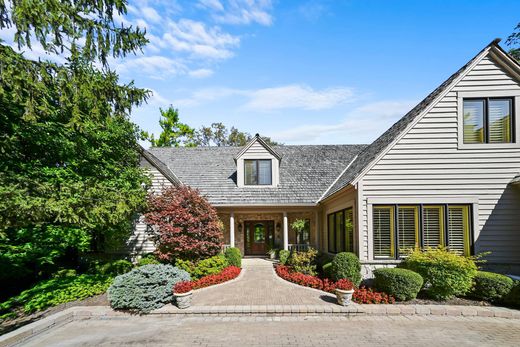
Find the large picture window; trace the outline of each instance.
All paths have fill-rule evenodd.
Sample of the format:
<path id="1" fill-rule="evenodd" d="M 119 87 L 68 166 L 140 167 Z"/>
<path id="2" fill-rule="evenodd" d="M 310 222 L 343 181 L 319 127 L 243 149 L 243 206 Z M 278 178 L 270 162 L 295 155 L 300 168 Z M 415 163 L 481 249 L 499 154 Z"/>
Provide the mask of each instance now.
<path id="1" fill-rule="evenodd" d="M 349 208 L 332 213 L 327 216 L 328 225 L 328 251 L 332 253 L 345 252 L 343 251 L 354 252 L 353 231 L 353 208 Z"/>
<path id="2" fill-rule="evenodd" d="M 268 159 L 253 160 L 247 159 L 244 162 L 245 185 L 272 185 L 272 160 Z"/>
<path id="3" fill-rule="evenodd" d="M 461 254 L 467 255 L 471 254 L 471 205 L 441 204 L 437 205 L 422 204 L 418 205 L 373 205 L 373 253 L 375 259 L 398 259 L 403 257 L 412 249 L 418 247 L 422 248 L 444 246 Z"/>
<path id="4" fill-rule="evenodd" d="M 513 98 L 471 98 L 463 100 L 463 142 L 467 144 L 492 143 L 510 143 L 514 142 L 514 135 Z"/>

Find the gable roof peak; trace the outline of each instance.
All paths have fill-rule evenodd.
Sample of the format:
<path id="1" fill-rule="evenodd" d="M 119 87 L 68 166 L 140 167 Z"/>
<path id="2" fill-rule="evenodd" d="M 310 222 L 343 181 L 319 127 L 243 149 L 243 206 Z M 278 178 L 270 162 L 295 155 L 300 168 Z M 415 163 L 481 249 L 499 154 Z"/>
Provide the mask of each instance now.
<path id="1" fill-rule="evenodd" d="M 234 157 L 235 161 L 237 160 L 256 142 L 260 143 L 262 146 L 276 158 L 281 161 L 282 156 L 277 152 L 268 144 L 266 143 L 258 133 L 256 133 L 254 137 L 241 149 L 239 153 L 237 153 Z"/>

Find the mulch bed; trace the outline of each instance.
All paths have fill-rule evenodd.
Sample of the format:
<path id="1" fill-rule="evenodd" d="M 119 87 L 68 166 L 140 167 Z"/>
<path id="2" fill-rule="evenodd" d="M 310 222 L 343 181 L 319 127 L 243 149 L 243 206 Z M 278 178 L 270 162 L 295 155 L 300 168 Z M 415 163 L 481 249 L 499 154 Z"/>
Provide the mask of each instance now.
<path id="1" fill-rule="evenodd" d="M 51 307 L 45 310 L 36 312 L 31 314 L 27 314 L 22 311 L 19 312 L 17 318 L 9 318 L 5 320 L 0 320 L 0 335 L 2 335 L 18 328 L 56 313 L 64 310 L 70 307 L 77 306 L 110 306 L 106 294 L 99 295 L 84 299 L 70 302 Z"/>

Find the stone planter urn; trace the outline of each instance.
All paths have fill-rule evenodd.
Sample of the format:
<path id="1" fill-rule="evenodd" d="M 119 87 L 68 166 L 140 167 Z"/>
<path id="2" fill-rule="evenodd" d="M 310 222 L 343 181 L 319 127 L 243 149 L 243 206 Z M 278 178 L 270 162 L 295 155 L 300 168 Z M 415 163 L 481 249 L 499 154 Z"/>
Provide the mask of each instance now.
<path id="1" fill-rule="evenodd" d="M 191 305 L 192 295 L 193 291 L 190 291 L 186 293 L 174 293 L 175 302 L 176 306 L 180 309 L 185 309 L 190 307 Z"/>
<path id="2" fill-rule="evenodd" d="M 339 305 L 346 306 L 350 305 L 352 301 L 352 296 L 354 292 L 354 289 L 347 290 L 337 289 L 334 291 L 336 292 L 337 302 Z"/>

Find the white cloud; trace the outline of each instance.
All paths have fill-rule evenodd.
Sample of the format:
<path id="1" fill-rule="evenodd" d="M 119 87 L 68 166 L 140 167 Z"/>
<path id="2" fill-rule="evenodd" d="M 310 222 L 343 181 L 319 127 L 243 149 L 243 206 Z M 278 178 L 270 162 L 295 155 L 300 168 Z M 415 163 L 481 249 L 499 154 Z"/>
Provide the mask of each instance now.
<path id="1" fill-rule="evenodd" d="M 157 106 L 161 107 L 171 105 L 172 103 L 170 100 L 164 97 L 157 91 L 153 89 L 149 88 L 148 88 L 151 92 L 152 93 L 150 97 L 147 102 L 149 106 Z"/>
<path id="2" fill-rule="evenodd" d="M 337 143 L 350 143 L 349 138 L 363 139 L 365 142 L 369 142 L 389 128 L 392 124 L 407 113 L 413 106 L 416 102 L 408 101 L 379 101 L 360 106 L 347 113 L 346 117 L 340 123 L 322 124 L 307 124 L 297 127 L 273 133 L 272 137 L 279 141 L 295 143 L 330 142 L 330 139 L 338 139 Z"/>
<path id="3" fill-rule="evenodd" d="M 354 97 L 353 92 L 350 88 L 341 87 L 322 89 L 324 90 L 315 90 L 308 86 L 304 85 L 290 85 L 278 87 L 260 89 L 250 93 L 250 99 L 245 105 L 246 108 L 258 110 L 265 110 L 286 109 L 290 108 L 295 109 L 315 110 L 328 109 L 346 102 L 352 101 Z"/>
<path id="4" fill-rule="evenodd" d="M 167 32 L 163 35 L 162 40 L 167 43 L 172 50 L 190 53 L 193 58 L 225 59 L 234 55 L 230 49 L 239 45 L 240 39 L 236 36 L 222 32 L 219 27 L 208 27 L 202 22 L 186 19 L 182 19 L 177 22 L 169 21 Z"/>
<path id="5" fill-rule="evenodd" d="M 270 12 L 272 8 L 272 4 L 270 0 L 230 0 L 223 2 L 216 0 L 199 0 L 199 6 L 207 9 L 213 11 L 212 16 L 217 22 L 228 24 L 247 24 L 256 23 L 267 26 L 271 25 L 273 21 L 273 18 Z"/>
<path id="6" fill-rule="evenodd" d="M 209 76 L 213 75 L 214 71 L 210 69 L 200 68 L 202 69 L 198 69 L 190 71 L 189 72 L 188 74 L 192 77 L 197 78 L 202 78 L 211 77 Z"/>
<path id="7" fill-rule="evenodd" d="M 305 85 L 295 84 L 291 85 L 251 90 L 246 90 L 227 88 L 208 88 L 196 91 L 186 98 L 175 101 L 175 105 L 190 106 L 194 106 L 231 97 L 239 97 L 245 99 L 240 108 L 248 110 L 261 111 L 269 111 L 287 109 L 320 110 L 332 108 L 345 103 L 353 101 L 355 97 L 352 89 L 345 87 L 325 88 L 327 89 L 317 90 Z"/>
<path id="8" fill-rule="evenodd" d="M 199 6 L 201 7 L 219 11 L 224 11 L 224 7 L 220 1 L 218 0 L 199 0 Z"/>
<path id="9" fill-rule="evenodd" d="M 170 75 L 176 75 L 185 74 L 187 70 L 186 66 L 180 62 L 163 56 L 155 55 L 157 56 L 148 56 L 133 58 L 128 58 L 121 62 L 115 62 L 114 65 L 117 72 L 122 74 L 127 73 L 135 73 L 135 71 L 149 75 L 149 77 L 156 79 L 163 79 Z"/>
<path id="10" fill-rule="evenodd" d="M 146 19 L 152 22 L 157 23 L 161 22 L 162 18 L 161 17 L 154 8 L 150 7 L 142 7 L 140 10 L 142 14 L 145 18 Z"/>

